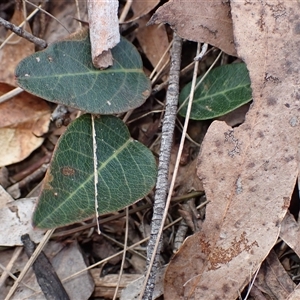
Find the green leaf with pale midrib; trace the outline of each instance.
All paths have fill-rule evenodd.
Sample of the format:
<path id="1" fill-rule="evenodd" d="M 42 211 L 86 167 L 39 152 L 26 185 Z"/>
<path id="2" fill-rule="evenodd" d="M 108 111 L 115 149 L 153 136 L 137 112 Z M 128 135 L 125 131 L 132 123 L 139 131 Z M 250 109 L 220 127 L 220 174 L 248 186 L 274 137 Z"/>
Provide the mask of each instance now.
<path id="1" fill-rule="evenodd" d="M 87 219 L 95 214 L 94 189 L 93 152 L 91 129 L 91 119 L 90 115 L 84 115 L 72 123 L 58 142 L 51 164 L 46 176 L 43 190 L 33 217 L 34 225 L 41 228 L 50 228 L 57 227 Z M 133 203 L 147 194 L 155 184 L 156 176 L 156 165 L 155 160 L 150 150 L 140 143 L 130 138 L 128 130 L 122 121 L 112 116 L 102 116 L 95 120 L 99 179 L 98 188 L 98 202 L 100 214 L 116 211 Z"/>
<path id="2" fill-rule="evenodd" d="M 24 89 L 49 101 L 66 105 L 91 113 L 110 114 L 124 112 L 137 107 L 144 103 L 150 93 L 151 85 L 149 80 L 143 72 L 143 66 L 139 54 L 133 45 L 123 38 L 117 46 L 112 49 L 112 54 L 114 59 L 113 66 L 105 70 L 98 70 L 93 66 L 91 56 L 91 48 L 88 33 L 87 31 L 83 31 L 69 37 L 68 39 L 51 44 L 46 50 L 34 54 L 22 60 L 16 69 L 16 76 L 18 84 Z"/>
<path id="3" fill-rule="evenodd" d="M 203 81 L 197 88 L 195 91 L 190 118 L 196 120 L 204 120 L 219 117 L 251 101 L 252 97 L 252 91 L 250 85 L 250 79 L 246 65 L 242 63 L 234 64 L 224 65 L 214 69 L 209 73 Z M 191 86 L 190 82 L 181 91 L 179 99 L 179 104 L 181 105 L 189 95 Z M 187 102 L 178 113 L 182 116 L 186 116 Z M 197 82 L 202 78 L 200 77 Z"/>

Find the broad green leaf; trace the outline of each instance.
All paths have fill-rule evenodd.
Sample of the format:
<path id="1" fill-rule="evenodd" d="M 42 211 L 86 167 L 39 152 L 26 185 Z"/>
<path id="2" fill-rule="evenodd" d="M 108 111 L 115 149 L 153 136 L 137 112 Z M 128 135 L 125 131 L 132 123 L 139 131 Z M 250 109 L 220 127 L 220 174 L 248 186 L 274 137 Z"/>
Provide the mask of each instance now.
<path id="1" fill-rule="evenodd" d="M 248 102 L 252 100 L 252 93 L 248 71 L 244 63 L 238 63 L 236 64 L 224 65 L 212 70 L 198 87 L 195 91 L 190 118 L 196 120 L 205 120 L 221 116 L 230 112 Z M 181 105 L 189 95 L 191 87 L 191 83 L 189 83 L 181 91 L 179 99 L 179 104 Z M 186 116 L 187 102 L 178 113 L 182 116 Z M 200 77 L 197 82 L 202 78 Z"/>
<path id="2" fill-rule="evenodd" d="M 33 217 L 34 225 L 40 228 L 53 228 L 80 221 L 95 215 L 93 149 L 91 115 L 83 115 L 70 124 L 67 130 L 57 144 L 50 168 L 47 172 L 42 193 Z M 116 211 L 133 203 L 150 192 L 155 183 L 156 177 L 156 165 L 154 157 L 149 149 L 142 144 L 132 139 L 126 126 L 120 119 L 112 116 L 102 116 L 95 119 L 95 126 L 97 146 L 98 168 L 98 210 L 99 214 Z"/>
<path id="3" fill-rule="evenodd" d="M 88 32 L 85 30 L 71 36 L 65 40 L 54 43 L 45 50 L 34 54 L 22 60 L 16 69 L 16 78 L 19 86 L 33 94 L 37 95 L 52 102 L 63 104 L 69 106 L 88 112 L 98 114 L 110 114 L 124 112 L 137 107 L 144 103 L 150 93 L 151 85 L 149 80 L 145 75 L 142 68 L 142 62 L 138 52 L 133 45 L 122 37 L 119 44 L 112 49 L 112 53 L 114 60 L 113 66 L 104 70 L 95 69 L 92 63 L 90 42 Z"/>

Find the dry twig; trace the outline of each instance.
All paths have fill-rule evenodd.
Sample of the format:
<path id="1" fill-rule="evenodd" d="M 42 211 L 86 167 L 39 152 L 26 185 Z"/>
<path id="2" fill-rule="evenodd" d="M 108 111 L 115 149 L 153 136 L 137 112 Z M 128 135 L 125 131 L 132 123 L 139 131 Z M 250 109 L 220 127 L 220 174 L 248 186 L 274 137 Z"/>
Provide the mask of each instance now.
<path id="1" fill-rule="evenodd" d="M 158 176 L 156 186 L 155 201 L 153 211 L 151 234 L 148 246 L 147 255 L 147 259 L 148 267 L 151 269 L 148 281 L 146 275 L 146 281 L 147 283 L 143 297 L 144 300 L 148 299 L 152 299 L 152 295 L 155 281 L 155 275 L 158 265 L 161 245 L 159 245 L 155 252 L 155 247 L 163 218 L 168 187 L 168 178 L 170 157 L 173 139 L 176 117 L 178 99 L 181 56 L 182 43 L 182 39 L 174 33 L 173 44 L 171 52 L 171 66 L 170 70 L 169 83 L 166 100 L 166 109 L 162 127 L 162 136 L 158 170 Z"/>
<path id="2" fill-rule="evenodd" d="M 7 21 L 0 17 L 0 25 L 2 25 L 6 28 L 10 30 L 19 36 L 24 38 L 38 46 L 42 48 L 46 48 L 47 47 L 47 43 L 43 40 L 39 38 L 38 38 L 26 31 L 22 28 L 15 25 Z"/>

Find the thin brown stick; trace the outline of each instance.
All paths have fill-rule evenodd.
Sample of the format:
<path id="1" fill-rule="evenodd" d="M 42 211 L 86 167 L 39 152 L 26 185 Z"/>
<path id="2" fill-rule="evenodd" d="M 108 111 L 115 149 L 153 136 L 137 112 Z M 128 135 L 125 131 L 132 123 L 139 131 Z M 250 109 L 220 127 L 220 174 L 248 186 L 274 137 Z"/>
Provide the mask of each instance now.
<path id="1" fill-rule="evenodd" d="M 47 46 L 47 45 L 46 41 L 43 40 L 34 36 L 22 28 L 15 25 L 7 21 L 0 17 L 0 25 L 2 25 L 6 28 L 10 30 L 19 36 L 24 38 L 38 46 L 42 48 L 46 48 Z"/>
<path id="2" fill-rule="evenodd" d="M 160 150 L 156 188 L 152 219 L 151 224 L 151 233 L 147 251 L 147 266 L 148 270 L 145 276 L 145 281 L 140 296 L 139 300 L 143 299 L 144 300 L 152 299 L 152 296 L 155 283 L 155 277 L 158 267 L 161 244 L 161 237 L 159 233 L 164 224 L 163 217 L 166 207 L 166 200 L 169 186 L 168 182 L 169 166 L 173 139 L 173 135 L 175 127 L 177 107 L 179 91 L 180 64 L 181 60 L 182 39 L 174 33 L 173 38 L 173 43 L 171 53 L 171 63 L 168 89 L 166 99 L 166 108 L 162 128 L 161 146 Z"/>

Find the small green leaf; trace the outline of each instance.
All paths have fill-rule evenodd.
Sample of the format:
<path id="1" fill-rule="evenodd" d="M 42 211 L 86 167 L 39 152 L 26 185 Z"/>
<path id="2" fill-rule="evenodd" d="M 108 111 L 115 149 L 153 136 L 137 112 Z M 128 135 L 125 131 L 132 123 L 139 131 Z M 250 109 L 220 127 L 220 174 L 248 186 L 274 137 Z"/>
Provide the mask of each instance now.
<path id="1" fill-rule="evenodd" d="M 252 93 L 248 71 L 244 63 L 238 63 L 236 64 L 224 65 L 212 70 L 198 87 L 195 91 L 190 118 L 196 120 L 204 120 L 218 117 L 228 113 L 248 102 L 252 100 Z M 189 95 L 191 87 L 191 83 L 189 83 L 181 91 L 179 99 L 179 104 L 181 105 Z M 178 113 L 182 116 L 186 116 L 187 102 Z M 202 78 L 200 77 L 197 82 Z"/>
<path id="2" fill-rule="evenodd" d="M 50 168 L 47 172 L 42 193 L 33 217 L 33 224 L 40 228 L 53 228 L 87 219 L 95 214 L 94 191 L 93 144 L 91 119 L 90 115 L 83 115 L 70 124 L 67 130 L 57 144 Z M 156 165 L 154 157 L 149 149 L 142 144 L 132 139 L 126 126 L 120 119 L 112 116 L 103 116 L 95 119 L 95 127 L 97 146 L 98 168 L 98 212 L 101 214 L 116 211 L 133 203 L 149 193 L 156 181 Z"/>
<path id="3" fill-rule="evenodd" d="M 124 112 L 137 107 L 144 103 L 150 93 L 151 85 L 149 80 L 145 75 L 142 68 L 142 62 L 138 52 L 133 45 L 122 37 L 119 44 L 112 49 L 112 53 L 114 61 L 113 66 L 104 70 L 95 69 L 92 63 L 90 42 L 88 33 L 86 30 L 70 36 L 68 39 L 51 44 L 46 50 L 34 54 L 26 58 L 20 62 L 16 69 L 16 76 L 18 84 L 24 89 L 49 101 L 66 105 L 88 112 L 98 114 L 110 114 Z"/>

